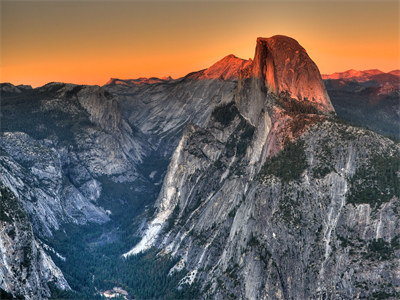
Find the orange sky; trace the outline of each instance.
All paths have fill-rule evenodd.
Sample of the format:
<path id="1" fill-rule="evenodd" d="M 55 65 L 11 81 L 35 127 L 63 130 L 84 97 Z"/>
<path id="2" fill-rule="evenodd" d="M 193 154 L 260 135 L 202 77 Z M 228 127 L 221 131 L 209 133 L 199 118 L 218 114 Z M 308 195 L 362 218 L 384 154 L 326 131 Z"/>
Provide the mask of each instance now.
<path id="1" fill-rule="evenodd" d="M 323 73 L 329 73 L 351 69 L 367 69 L 376 68 L 386 71 L 400 68 L 399 29 L 399 1 L 393 1 L 284 1 L 231 1 L 227 0 L 198 2 L 193 0 L 168 2 L 164 1 L 73 1 L 1 1 L 1 82 L 39 86 L 52 81 L 72 82 L 82 84 L 103 84 L 111 77 L 121 78 L 158 77 L 170 75 L 175 78 L 183 76 L 190 72 L 205 68 L 231 53 L 243 58 L 253 57 L 257 36 L 269 37 L 278 33 L 294 37 L 304 47 Z"/>

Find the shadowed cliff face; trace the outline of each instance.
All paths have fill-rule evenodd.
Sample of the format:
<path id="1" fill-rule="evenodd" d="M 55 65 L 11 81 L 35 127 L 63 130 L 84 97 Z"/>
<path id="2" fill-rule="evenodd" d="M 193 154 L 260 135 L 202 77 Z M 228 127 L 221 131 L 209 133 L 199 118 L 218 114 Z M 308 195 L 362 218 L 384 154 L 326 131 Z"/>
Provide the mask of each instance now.
<path id="1" fill-rule="evenodd" d="M 109 217 L 97 201 L 101 199 L 103 177 L 112 178 L 116 181 L 133 183 L 139 176 L 137 168 L 151 148 L 123 119 L 118 101 L 102 88 L 94 86 L 82 86 L 59 83 L 50 83 L 40 88 L 20 93 L 2 94 L 2 130 L 0 138 L 0 178 L 14 193 L 30 216 L 36 231 L 46 236 L 52 236 L 52 230 L 60 229 L 61 224 L 71 222 L 84 225 L 88 222 L 103 223 L 108 221 Z"/>
<path id="2" fill-rule="evenodd" d="M 36 89 L 15 86 L 1 83 L 0 182 L 8 188 L 15 206 L 10 209 L 18 208 L 24 214 L 24 219 L 15 218 L 10 222 L 0 224 L 0 288 L 15 296 L 20 295 L 27 299 L 46 299 L 50 297 L 50 290 L 44 282 L 56 276 L 61 280 L 56 286 L 62 289 L 70 289 L 61 272 L 55 265 L 54 254 L 63 261 L 71 259 L 70 253 L 64 252 L 58 256 L 59 249 L 54 250 L 49 245 L 60 231 L 68 231 L 73 225 L 94 227 L 104 225 L 104 231 L 114 227 L 114 220 L 122 221 L 145 205 L 142 201 L 149 201 L 148 196 L 155 188 L 151 180 L 159 181 L 158 174 L 150 179 L 143 170 L 144 158 L 152 152 L 152 148 L 143 136 L 126 122 L 122 115 L 120 106 L 116 98 L 104 89 L 97 86 L 84 86 L 60 83 L 51 83 Z M 0 196 L 0 212 L 9 215 L 4 198 Z"/>
<path id="3" fill-rule="evenodd" d="M 70 290 L 70 288 L 59 268 L 54 263 L 49 255 L 44 251 L 43 244 L 38 241 L 34 236 L 33 230 L 28 217 L 21 205 L 13 193 L 0 182 L 0 278 L 0 289 L 8 292 L 13 295 L 22 299 L 32 300 L 37 299 L 45 299 L 51 296 L 50 291 L 48 286 L 49 282 L 54 282 L 58 288 Z M 7 297 L 3 299 L 12 299 Z"/>

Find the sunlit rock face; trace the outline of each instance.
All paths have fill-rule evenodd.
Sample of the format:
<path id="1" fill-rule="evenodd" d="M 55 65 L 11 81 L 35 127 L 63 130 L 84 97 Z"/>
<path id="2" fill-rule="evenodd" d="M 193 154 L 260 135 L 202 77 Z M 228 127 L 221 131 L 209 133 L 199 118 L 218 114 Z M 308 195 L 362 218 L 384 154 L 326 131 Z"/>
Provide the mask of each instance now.
<path id="1" fill-rule="evenodd" d="M 383 72 L 377 69 L 361 71 L 352 69 L 342 72 L 337 72 L 330 74 L 323 74 L 322 77 L 324 80 L 327 79 L 349 79 L 357 81 L 367 81 L 372 76 L 380 74 L 383 74 Z"/>
<path id="2" fill-rule="evenodd" d="M 259 162 L 263 162 L 266 157 L 272 156 L 281 150 L 286 140 L 292 140 L 313 123 L 335 113 L 317 67 L 297 41 L 285 36 L 278 35 L 270 38 L 258 38 L 257 41 L 254 59 L 247 67 L 242 69 L 235 99 L 236 104 L 240 112 L 256 129 L 255 134 L 257 138 L 256 147 L 262 156 Z M 300 109 L 304 114 L 300 117 L 295 111 L 299 112 Z M 253 164 L 256 159 L 252 159 Z M 299 127 L 300 123 L 304 125 Z"/>
<path id="3" fill-rule="evenodd" d="M 334 111 L 329 98 L 322 81 L 318 68 L 308 55 L 305 49 L 295 40 L 289 37 L 278 35 L 270 38 L 258 38 L 257 43 L 254 60 L 251 67 L 252 69 L 250 75 L 265 80 L 265 84 L 269 90 L 278 94 L 282 92 L 288 93 L 293 98 L 300 100 L 306 99 L 312 102 L 320 110 L 327 113 Z"/>
<path id="4" fill-rule="evenodd" d="M 186 187 L 187 173 L 180 178 L 176 173 L 179 163 L 184 163 L 188 159 L 183 153 L 182 145 L 201 128 L 212 128 L 212 133 L 221 145 L 227 142 L 228 138 L 247 128 L 251 128 L 251 144 L 245 156 L 241 155 L 242 164 L 247 165 L 246 170 L 249 180 L 253 180 L 267 158 L 277 154 L 288 140 L 293 140 L 296 136 L 291 127 L 293 122 L 298 122 L 298 117 L 282 106 L 281 102 L 295 101 L 311 105 L 314 110 L 301 115 L 304 125 L 303 132 L 312 123 L 308 120 L 315 117 L 318 122 L 322 120 L 324 116 L 334 112 L 317 67 L 304 50 L 295 40 L 284 36 L 276 36 L 269 38 L 258 38 L 254 60 L 244 60 L 231 55 L 225 57 L 207 69 L 190 74 L 184 79 L 197 86 L 201 82 L 208 80 L 214 85 L 222 80 L 229 81 L 237 81 L 237 85 L 230 85 L 236 89 L 224 97 L 224 102 L 215 102 L 216 95 L 207 95 L 209 103 L 208 109 L 213 109 L 218 105 L 223 107 L 230 103 L 234 106 L 231 114 L 238 113 L 240 117 L 236 120 L 236 130 L 230 128 L 228 132 L 216 124 L 213 115 L 215 111 L 209 110 L 201 123 L 197 123 L 200 127 L 189 126 L 175 151 L 160 194 L 156 204 L 159 213 L 150 223 L 142 241 L 123 256 L 136 254 L 153 246 L 165 222 L 172 213 Z M 210 149 L 218 151 L 210 154 L 214 158 L 224 156 L 223 149 L 211 144 L 212 137 L 208 136 L 209 145 L 205 145 L 201 152 L 206 153 Z M 228 165 L 234 165 L 238 163 L 239 158 L 235 157 Z M 191 166 L 190 173 L 198 167 Z M 315 113 L 321 114 L 316 117 L 311 116 Z"/>
<path id="5" fill-rule="evenodd" d="M 251 65 L 252 60 L 245 60 L 237 57 L 231 54 L 225 57 L 210 67 L 202 71 L 193 74 L 190 78 L 197 79 L 214 79 L 229 80 L 233 80 L 238 79 L 242 70 L 243 69 Z"/>
<path id="6" fill-rule="evenodd" d="M 202 298 L 223 299 L 349 299 L 374 296 L 376 292 L 396 295 L 397 291 L 393 288 L 399 280 L 397 269 L 400 253 L 398 243 L 400 218 L 394 212 L 399 203 L 399 193 L 376 182 L 380 162 L 395 161 L 400 152 L 399 145 L 388 139 L 371 132 L 339 123 L 331 117 L 334 112 L 317 68 L 300 45 L 291 38 L 278 36 L 267 39 L 258 39 L 255 58 L 252 63 L 241 69 L 236 89 L 231 98 L 215 107 L 204 123 L 187 126 L 172 159 L 156 204 L 156 210 L 143 232 L 143 239 L 125 255 L 137 254 L 155 246 L 160 249 L 160 254 L 168 253 L 180 261 L 169 272 L 184 270 L 187 274 L 180 283 L 181 289 L 195 283 L 199 286 Z M 359 187 L 361 194 L 369 183 L 373 189 L 389 191 L 383 203 L 378 194 L 368 200 L 352 198 Z M 389 252 L 383 258 L 377 249 L 382 246 Z M 374 177 L 368 184 L 364 177 L 367 173 Z"/>

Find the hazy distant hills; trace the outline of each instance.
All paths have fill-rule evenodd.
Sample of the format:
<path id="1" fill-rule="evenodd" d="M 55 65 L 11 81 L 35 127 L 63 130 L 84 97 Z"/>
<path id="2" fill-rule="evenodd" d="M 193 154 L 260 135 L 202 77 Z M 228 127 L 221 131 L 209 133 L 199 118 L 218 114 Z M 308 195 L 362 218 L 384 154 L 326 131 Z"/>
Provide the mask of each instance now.
<path id="1" fill-rule="evenodd" d="M 323 74 L 321 75 L 324 80 L 331 79 L 342 79 L 355 81 L 360 82 L 364 82 L 374 80 L 372 81 L 377 81 L 381 83 L 385 83 L 386 81 L 393 80 L 399 82 L 400 70 L 394 70 L 386 73 L 377 69 L 373 69 L 361 71 L 351 69 L 343 72 L 337 72 L 330 74 Z"/>
<path id="2" fill-rule="evenodd" d="M 400 70 L 396 70 L 386 73 L 376 69 L 362 71 L 350 70 L 343 72 L 326 75 L 322 75 L 324 82 L 332 103 L 338 116 L 345 120 L 371 129 L 381 134 L 400 137 Z"/>
<path id="3" fill-rule="evenodd" d="M 122 85 L 131 86 L 143 84 L 150 84 L 166 82 L 173 79 L 170 77 L 165 77 L 161 78 L 153 77 L 148 78 L 144 77 L 139 77 L 141 78 L 133 79 L 126 79 L 110 78 L 110 80 L 104 85 L 110 85 L 108 86 L 117 85 Z"/>

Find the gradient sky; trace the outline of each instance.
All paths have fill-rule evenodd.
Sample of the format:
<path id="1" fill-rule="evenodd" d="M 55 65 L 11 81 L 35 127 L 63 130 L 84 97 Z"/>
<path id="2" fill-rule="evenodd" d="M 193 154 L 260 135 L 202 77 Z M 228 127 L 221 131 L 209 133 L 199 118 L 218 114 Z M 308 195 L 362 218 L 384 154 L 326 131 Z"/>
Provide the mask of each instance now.
<path id="1" fill-rule="evenodd" d="M 38 86 L 53 81 L 69 82 L 83 84 L 103 84 L 111 77 L 119 78 L 158 77 L 170 75 L 175 78 L 183 76 L 190 72 L 206 68 L 229 53 L 247 59 L 254 56 L 256 38 L 282 34 L 295 38 L 304 47 L 323 73 L 330 73 L 354 68 L 360 70 L 376 68 L 386 71 L 400 68 L 399 29 L 400 6 L 398 1 L 272 1 L 173 1 L 77 1 L 15 1 L 1 1 L 1 67 L 0 82 Z"/>

